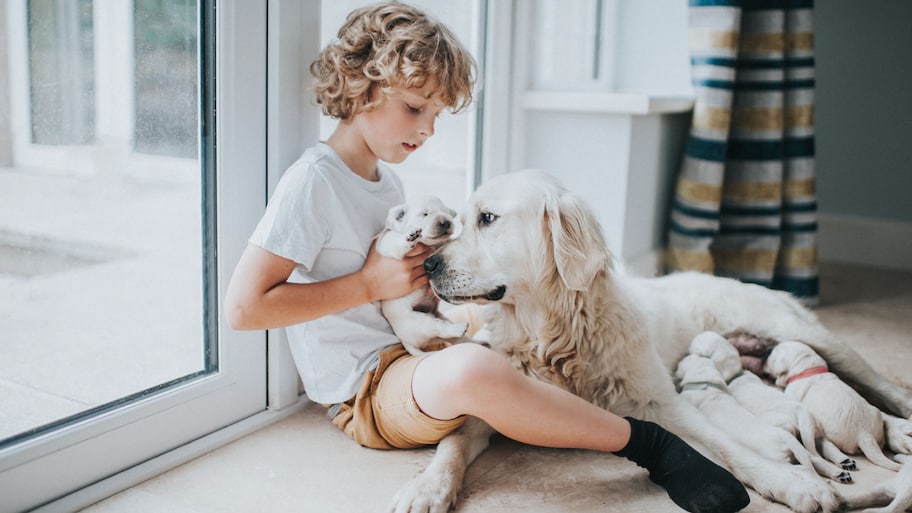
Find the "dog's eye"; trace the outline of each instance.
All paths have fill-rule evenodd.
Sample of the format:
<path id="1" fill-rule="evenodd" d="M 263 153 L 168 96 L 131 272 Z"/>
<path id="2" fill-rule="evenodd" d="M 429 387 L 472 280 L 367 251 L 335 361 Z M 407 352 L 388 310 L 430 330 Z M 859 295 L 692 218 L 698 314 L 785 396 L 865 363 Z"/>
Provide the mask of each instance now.
<path id="1" fill-rule="evenodd" d="M 498 216 L 492 213 L 488 212 L 480 212 L 478 216 L 478 222 L 477 220 L 479 226 L 488 226 L 494 223 Z"/>
<path id="2" fill-rule="evenodd" d="M 421 213 L 422 217 L 427 217 L 429 215 L 429 211 L 425 210 L 424 209 Z"/>

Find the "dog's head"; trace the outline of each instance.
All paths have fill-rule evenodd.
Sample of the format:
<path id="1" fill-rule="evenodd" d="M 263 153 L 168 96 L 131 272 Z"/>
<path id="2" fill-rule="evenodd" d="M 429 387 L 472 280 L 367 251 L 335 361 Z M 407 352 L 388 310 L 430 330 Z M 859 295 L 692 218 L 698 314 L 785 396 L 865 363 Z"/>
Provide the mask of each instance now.
<path id="1" fill-rule="evenodd" d="M 586 291 L 598 272 L 609 269 L 610 259 L 599 224 L 583 202 L 563 188 L 554 177 L 540 171 L 529 170 L 498 176 L 479 187 L 469 199 L 462 215 L 463 229 L 461 235 L 424 263 L 433 288 L 440 298 L 452 303 L 501 301 L 511 303 L 544 287 L 555 283 L 569 291 Z"/>
<path id="2" fill-rule="evenodd" d="M 456 221 L 457 211 L 447 207 L 438 197 L 426 195 L 424 196 L 416 196 L 406 203 L 393 207 L 389 210 L 386 222 L 386 228 L 394 232 L 406 235 L 408 241 L 414 244 L 421 243 L 431 247 L 438 246 L 451 238 L 457 225 Z"/>

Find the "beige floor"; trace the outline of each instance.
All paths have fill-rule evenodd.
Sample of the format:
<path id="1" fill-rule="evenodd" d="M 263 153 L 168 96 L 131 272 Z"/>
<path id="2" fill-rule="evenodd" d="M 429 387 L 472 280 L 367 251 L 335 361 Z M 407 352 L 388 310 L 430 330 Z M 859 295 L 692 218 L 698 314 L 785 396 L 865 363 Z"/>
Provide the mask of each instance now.
<path id="1" fill-rule="evenodd" d="M 383 511 L 397 488 L 426 466 L 433 450 L 384 452 L 364 449 L 346 439 L 330 424 L 318 406 L 306 410 L 84 510 L 88 513 L 143 512 L 191 513 L 270 512 L 330 512 L 337 513 Z M 648 481 L 645 471 L 620 458 L 583 451 L 565 451 L 526 447 L 498 437 L 490 450 L 483 454 L 468 474 L 457 511 L 467 513 L 494 512 L 594 512 L 655 513 L 680 511 L 664 494 L 662 490 Z M 831 329 L 853 345 L 878 370 L 912 388 L 912 274 L 831 264 L 822 268 L 822 304 L 817 313 Z M 854 484 L 839 488 L 850 491 L 886 478 L 890 474 L 861 460 Z M 754 493 L 747 512 L 783 512 L 787 509 L 764 501 Z"/>

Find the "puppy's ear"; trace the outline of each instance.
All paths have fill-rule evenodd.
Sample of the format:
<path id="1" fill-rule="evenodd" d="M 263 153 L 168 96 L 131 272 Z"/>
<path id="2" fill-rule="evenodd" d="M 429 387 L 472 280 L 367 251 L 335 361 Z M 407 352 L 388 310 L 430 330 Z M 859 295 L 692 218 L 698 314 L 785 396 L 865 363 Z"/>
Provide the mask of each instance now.
<path id="1" fill-rule="evenodd" d="M 783 389 L 787 383 L 787 371 L 780 371 L 778 362 L 779 354 L 770 354 L 767 358 L 765 362 L 762 363 L 762 369 L 765 374 L 773 378 L 775 385 Z"/>
<path id="2" fill-rule="evenodd" d="M 559 275 L 564 283 L 569 289 L 577 291 L 587 290 L 592 281 L 600 270 L 607 270 L 610 266 L 610 259 L 599 224 L 593 215 L 582 201 L 566 191 L 561 191 L 548 197 L 545 207 L 545 216 L 553 247 L 553 254 Z"/>
<path id="3" fill-rule="evenodd" d="M 403 204 L 392 207 L 388 212 L 386 223 L 387 228 L 393 231 L 402 231 L 401 229 L 404 225 L 405 216 L 407 212 L 407 205 Z"/>

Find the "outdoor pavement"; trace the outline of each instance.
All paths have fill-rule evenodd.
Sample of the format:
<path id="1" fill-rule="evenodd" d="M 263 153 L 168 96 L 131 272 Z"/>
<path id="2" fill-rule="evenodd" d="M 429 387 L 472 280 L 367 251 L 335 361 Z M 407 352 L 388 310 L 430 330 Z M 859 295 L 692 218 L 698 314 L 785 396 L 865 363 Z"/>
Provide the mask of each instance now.
<path id="1" fill-rule="evenodd" d="M 203 368 L 201 305 L 200 194 L 197 176 L 172 173 L 162 177 L 123 174 L 75 175 L 0 167 L 0 405 L 0 439 Z"/>

